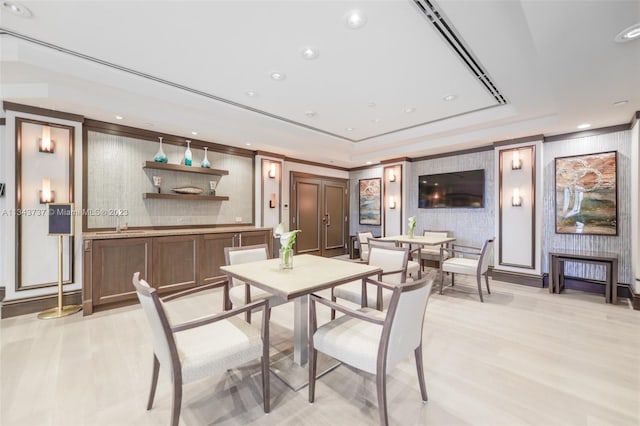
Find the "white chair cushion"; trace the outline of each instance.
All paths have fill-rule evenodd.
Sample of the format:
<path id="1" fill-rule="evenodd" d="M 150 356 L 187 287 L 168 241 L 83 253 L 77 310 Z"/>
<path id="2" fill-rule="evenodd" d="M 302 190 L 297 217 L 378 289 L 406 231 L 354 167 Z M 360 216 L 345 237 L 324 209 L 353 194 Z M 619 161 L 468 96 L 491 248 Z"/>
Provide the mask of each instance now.
<path id="1" fill-rule="evenodd" d="M 256 359 L 262 357 L 262 340 L 259 330 L 239 318 L 233 318 L 175 333 L 175 340 L 182 366 L 182 378 L 184 383 L 203 378 Z"/>
<path id="2" fill-rule="evenodd" d="M 407 275 L 411 275 L 413 277 L 417 278 L 419 270 L 420 270 L 420 265 L 418 262 L 412 261 L 408 261 L 407 268 Z"/>
<path id="3" fill-rule="evenodd" d="M 335 287 L 333 293 L 335 297 L 349 301 L 360 306 L 361 304 L 361 297 L 362 281 L 354 281 Z M 377 286 L 372 284 L 367 284 L 367 306 L 372 307 L 376 307 L 377 299 Z M 383 309 L 388 306 L 391 299 L 392 292 L 383 288 L 382 294 L 383 298 Z"/>
<path id="4" fill-rule="evenodd" d="M 442 267 L 443 271 L 448 272 L 455 273 L 459 273 L 471 275 L 475 275 L 478 267 L 478 260 L 476 259 L 463 258 L 459 257 L 455 257 L 447 260 L 443 262 Z"/>
<path id="5" fill-rule="evenodd" d="M 381 338 L 382 326 L 371 323 L 344 315 L 320 327 L 313 336 L 313 344 L 316 349 L 334 358 L 367 372 L 375 374 L 379 343 Z M 358 310 L 384 319 L 385 314 L 370 308 L 363 308 Z"/>

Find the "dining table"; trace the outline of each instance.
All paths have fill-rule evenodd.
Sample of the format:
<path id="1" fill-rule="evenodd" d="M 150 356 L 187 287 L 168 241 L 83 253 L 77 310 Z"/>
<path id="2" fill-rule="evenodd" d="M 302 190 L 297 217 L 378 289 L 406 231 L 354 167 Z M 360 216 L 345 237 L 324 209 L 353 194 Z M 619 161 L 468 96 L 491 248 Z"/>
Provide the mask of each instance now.
<path id="1" fill-rule="evenodd" d="M 412 254 L 416 251 L 416 256 L 419 262 L 420 258 L 419 250 L 424 246 L 441 246 L 453 242 L 457 239 L 453 237 L 446 237 L 431 235 L 414 235 L 402 234 L 404 235 L 399 235 L 380 237 L 381 240 L 392 240 L 399 244 L 408 244 L 410 253 Z M 413 245 L 420 246 L 413 250 Z M 419 269 L 419 279 L 421 276 L 421 272 Z"/>
<path id="2" fill-rule="evenodd" d="M 309 294 L 352 281 L 361 280 L 374 276 L 380 280 L 382 269 L 376 266 L 344 260 L 305 254 L 293 256 L 293 267 L 289 269 L 282 268 L 280 258 L 222 266 L 221 270 L 231 278 L 235 278 L 286 300 L 292 300 L 294 304 L 294 348 L 291 359 L 287 356 L 276 365 L 272 364 L 272 371 L 293 389 L 298 390 L 308 383 L 308 304 Z M 322 371 L 322 366 L 318 364 L 318 371 Z"/>

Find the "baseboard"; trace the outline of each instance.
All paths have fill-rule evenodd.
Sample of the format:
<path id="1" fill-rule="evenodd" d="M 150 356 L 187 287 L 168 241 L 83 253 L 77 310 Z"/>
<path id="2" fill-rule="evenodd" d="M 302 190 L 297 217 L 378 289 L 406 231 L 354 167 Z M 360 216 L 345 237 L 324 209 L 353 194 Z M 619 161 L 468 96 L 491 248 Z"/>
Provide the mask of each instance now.
<path id="1" fill-rule="evenodd" d="M 5 287 L 0 287 L 0 301 L 1 303 L 4 299 L 6 293 L 5 292 Z"/>
<path id="2" fill-rule="evenodd" d="M 544 287 L 544 277 L 538 275 L 521 273 L 517 272 L 508 271 L 492 269 L 491 274 L 492 279 L 500 281 L 529 286 L 538 287 Z"/>
<path id="3" fill-rule="evenodd" d="M 57 294 L 51 295 L 41 296 L 2 302 L 0 310 L 0 317 L 1 319 L 40 312 L 57 306 L 58 302 L 58 298 Z M 81 290 L 74 290 L 63 295 L 63 306 L 81 304 Z"/>
<path id="4" fill-rule="evenodd" d="M 595 281 L 577 277 L 565 276 L 565 288 L 600 294 L 604 295 L 605 291 L 605 283 L 600 281 Z M 640 295 L 636 295 L 635 296 L 630 284 L 618 283 L 617 286 L 617 297 L 628 298 L 633 302 L 634 298 L 640 296 Z M 545 274 L 544 279 L 544 287 L 548 287 L 548 274 Z"/>

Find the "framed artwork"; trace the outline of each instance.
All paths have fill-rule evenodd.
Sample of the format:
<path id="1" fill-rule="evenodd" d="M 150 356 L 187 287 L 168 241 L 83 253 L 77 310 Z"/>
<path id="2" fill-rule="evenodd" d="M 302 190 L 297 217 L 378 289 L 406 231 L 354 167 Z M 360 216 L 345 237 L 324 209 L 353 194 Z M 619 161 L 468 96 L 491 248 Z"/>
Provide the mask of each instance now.
<path id="1" fill-rule="evenodd" d="M 617 235 L 617 151 L 555 158 L 555 167 L 556 234 L 566 234 Z"/>
<path id="2" fill-rule="evenodd" d="M 381 178 L 375 178 L 371 179 L 359 179 L 359 223 L 362 225 L 381 225 Z"/>

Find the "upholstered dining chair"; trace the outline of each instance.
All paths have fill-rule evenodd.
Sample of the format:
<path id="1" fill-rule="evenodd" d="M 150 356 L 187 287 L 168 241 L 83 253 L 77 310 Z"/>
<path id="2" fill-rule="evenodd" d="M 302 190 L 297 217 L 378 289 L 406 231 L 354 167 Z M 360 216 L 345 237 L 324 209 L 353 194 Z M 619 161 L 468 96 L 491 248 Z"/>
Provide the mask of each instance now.
<path id="1" fill-rule="evenodd" d="M 251 286 L 233 277 L 229 283 L 230 287 L 228 293 L 228 307 L 245 305 L 253 301 L 267 299 L 269 300 L 269 308 L 282 304 L 285 300 L 277 297 L 261 289 Z M 245 263 L 255 261 L 268 260 L 268 248 L 266 244 L 255 245 L 236 247 L 225 247 L 224 250 L 226 264 L 229 265 Z M 247 322 L 251 323 L 251 311 L 246 311 L 245 318 Z"/>
<path id="2" fill-rule="evenodd" d="M 368 238 L 374 238 L 372 231 L 363 231 L 356 234 L 359 248 L 359 256 L 361 262 L 367 262 L 369 253 Z"/>
<path id="3" fill-rule="evenodd" d="M 411 260 L 411 251 L 409 254 L 409 259 L 407 263 L 407 275 L 414 279 L 419 279 L 421 276 L 421 269 L 419 263 Z M 386 240 L 378 238 L 368 238 L 369 248 L 376 246 L 383 248 L 393 247 L 400 246 L 393 240 Z"/>
<path id="4" fill-rule="evenodd" d="M 409 251 L 407 247 L 386 247 L 374 246 L 370 248 L 368 265 L 379 266 L 383 270 L 380 279 L 389 284 L 396 284 L 405 283 L 407 279 L 407 266 Z M 331 299 L 334 303 L 338 298 L 350 301 L 363 307 L 374 306 L 379 310 L 383 310 L 384 307 L 388 306 L 391 298 L 391 292 L 384 290 L 382 286 L 367 285 L 363 285 L 362 280 L 358 280 L 334 287 L 331 292 Z M 335 318 L 335 311 L 331 311 L 331 319 Z"/>
<path id="5" fill-rule="evenodd" d="M 269 357 L 269 341 L 268 300 L 263 300 L 251 303 L 241 307 L 177 324 L 171 322 L 165 310 L 165 302 L 202 290 L 198 288 L 185 291 L 160 299 L 155 289 L 150 287 L 147 282 L 139 278 L 139 272 L 135 272 L 132 280 L 138 297 L 151 328 L 154 354 L 152 381 L 146 410 L 152 409 L 160 368 L 169 377 L 173 385 L 173 395 L 171 421 L 171 426 L 177 426 L 180 417 L 183 384 L 224 372 L 232 368 L 261 357 L 263 403 L 264 413 L 270 412 Z M 261 307 L 264 319 L 261 331 L 235 317 L 239 314 Z"/>
<path id="6" fill-rule="evenodd" d="M 490 294 L 488 275 L 488 266 L 493 253 L 493 245 L 495 237 L 485 241 L 482 248 L 466 246 L 455 244 L 450 248 L 446 247 L 441 247 L 441 251 L 442 255 L 440 265 L 441 280 L 440 285 L 440 293 L 443 293 L 444 272 L 451 272 L 451 281 L 453 287 L 455 284 L 455 274 L 474 275 L 476 276 L 478 290 L 481 302 L 483 302 L 483 298 L 481 282 L 482 275 L 484 275 L 488 294 Z M 472 256 L 471 258 L 465 256 Z"/>
<path id="7" fill-rule="evenodd" d="M 440 246 L 423 246 L 420 250 L 420 259 L 421 267 L 424 267 L 424 263 L 428 260 L 433 261 L 437 261 L 439 268 L 439 263 L 441 259 Z M 440 237 L 453 237 L 453 232 L 449 231 L 431 230 L 423 230 L 423 236 Z"/>
<path id="8" fill-rule="evenodd" d="M 422 398 L 425 403 L 428 398 L 424 377 L 422 353 L 422 335 L 426 307 L 431 291 L 433 282 L 425 278 L 418 281 L 401 285 L 390 285 L 370 278 L 367 282 L 392 291 L 392 295 L 388 311 L 381 312 L 368 308 L 354 310 L 313 294 L 310 297 L 309 381 L 309 401 L 314 403 L 318 350 L 344 363 L 363 371 L 376 375 L 376 384 L 379 416 L 381 425 L 388 425 L 386 389 L 386 374 L 413 352 L 415 356 L 418 380 Z M 322 304 L 346 314 L 325 324 L 318 328 L 316 303 Z"/>

